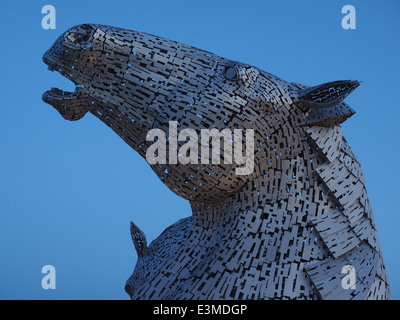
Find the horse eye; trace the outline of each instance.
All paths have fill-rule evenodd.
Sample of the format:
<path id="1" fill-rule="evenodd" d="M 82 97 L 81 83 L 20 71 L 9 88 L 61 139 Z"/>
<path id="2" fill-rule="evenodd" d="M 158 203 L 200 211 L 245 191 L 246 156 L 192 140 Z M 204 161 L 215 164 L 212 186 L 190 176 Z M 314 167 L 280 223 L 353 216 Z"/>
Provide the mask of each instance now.
<path id="1" fill-rule="evenodd" d="M 89 40 L 89 39 L 91 35 L 91 31 L 94 29 L 89 25 L 82 25 L 75 31 L 70 33 L 68 37 L 68 40 L 75 44 L 81 44 Z"/>
<path id="2" fill-rule="evenodd" d="M 90 33 L 86 31 L 82 31 L 84 32 L 81 32 L 74 34 L 75 41 L 72 42 L 77 43 L 79 44 L 84 42 L 88 40 L 90 36 Z"/>
<path id="3" fill-rule="evenodd" d="M 225 78 L 229 80 L 234 81 L 238 80 L 238 74 L 237 70 L 234 66 L 230 65 L 230 66 L 225 67 L 224 74 Z"/>

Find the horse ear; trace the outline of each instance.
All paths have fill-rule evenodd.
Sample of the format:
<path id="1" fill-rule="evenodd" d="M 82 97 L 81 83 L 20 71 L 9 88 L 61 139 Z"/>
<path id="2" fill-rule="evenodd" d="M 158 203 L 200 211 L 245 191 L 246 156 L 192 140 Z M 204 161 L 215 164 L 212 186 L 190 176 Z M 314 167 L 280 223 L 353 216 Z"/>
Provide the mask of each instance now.
<path id="1" fill-rule="evenodd" d="M 146 255 L 148 252 L 147 242 L 146 237 L 143 231 L 136 226 L 133 222 L 130 222 L 130 231 L 131 235 L 138 257 L 142 257 Z"/>
<path id="2" fill-rule="evenodd" d="M 298 93 L 297 101 L 295 99 L 295 104 L 300 108 L 305 111 L 311 109 L 329 108 L 335 106 L 341 102 L 353 91 L 360 85 L 360 81 L 344 80 L 325 83 L 317 86 L 301 89 Z"/>

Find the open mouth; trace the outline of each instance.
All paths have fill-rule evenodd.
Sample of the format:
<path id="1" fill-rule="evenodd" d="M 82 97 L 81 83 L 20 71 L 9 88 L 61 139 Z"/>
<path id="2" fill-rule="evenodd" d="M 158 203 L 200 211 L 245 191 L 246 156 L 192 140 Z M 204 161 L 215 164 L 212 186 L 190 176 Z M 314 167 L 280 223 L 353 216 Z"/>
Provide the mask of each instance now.
<path id="1" fill-rule="evenodd" d="M 81 87 L 77 86 L 76 87 L 74 92 L 64 91 L 57 88 L 52 88 L 44 93 L 42 97 L 43 101 L 54 106 L 54 104 L 63 104 L 65 105 L 74 101 L 79 100 L 83 98 L 85 98 L 85 96 L 82 92 L 82 91 Z"/>
<path id="2" fill-rule="evenodd" d="M 92 106 L 93 102 L 87 95 L 84 91 L 84 87 L 80 85 L 76 85 L 74 92 L 64 91 L 60 89 L 56 88 L 52 88 L 44 93 L 42 96 L 42 100 L 47 103 L 54 107 L 65 119 L 73 121 L 78 120 L 84 116 L 88 112 L 90 107 Z M 47 64 L 50 71 L 59 71 L 62 75 L 62 70 L 58 69 L 51 65 L 44 56 L 43 61 Z"/>

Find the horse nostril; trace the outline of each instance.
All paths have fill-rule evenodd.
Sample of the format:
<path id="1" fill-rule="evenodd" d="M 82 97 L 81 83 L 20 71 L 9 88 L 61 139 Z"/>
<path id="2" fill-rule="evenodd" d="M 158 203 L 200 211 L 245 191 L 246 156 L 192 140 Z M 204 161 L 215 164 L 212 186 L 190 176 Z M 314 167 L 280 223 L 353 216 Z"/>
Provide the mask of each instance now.
<path id="1" fill-rule="evenodd" d="M 133 293 L 133 289 L 130 285 L 126 285 L 125 287 L 125 291 L 127 292 L 130 297 L 131 297 Z"/>

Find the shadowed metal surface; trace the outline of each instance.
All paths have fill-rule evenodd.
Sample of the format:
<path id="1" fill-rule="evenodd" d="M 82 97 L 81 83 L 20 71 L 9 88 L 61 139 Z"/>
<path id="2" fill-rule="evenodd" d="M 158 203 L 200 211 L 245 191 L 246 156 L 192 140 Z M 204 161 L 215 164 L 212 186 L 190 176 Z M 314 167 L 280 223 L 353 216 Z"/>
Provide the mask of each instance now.
<path id="1" fill-rule="evenodd" d="M 361 166 L 344 137 L 340 124 L 355 113 L 343 100 L 360 84 L 356 81 L 346 80 L 330 82 L 312 87 L 288 82 L 255 67 L 227 59 L 206 51 L 149 34 L 102 25 L 86 24 L 68 29 L 42 57 L 51 71 L 57 71 L 75 83 L 77 89 L 71 93 L 54 88 L 44 93 L 43 100 L 56 108 L 66 120 L 79 120 L 89 111 L 106 124 L 144 158 L 151 143 L 146 138 L 150 129 L 169 130 L 169 121 L 176 121 L 178 128 L 189 128 L 199 132 L 203 129 L 254 129 L 254 170 L 246 175 L 237 175 L 233 164 L 171 163 L 150 165 L 158 177 L 176 194 L 191 202 L 192 216 L 181 220 L 168 228 L 148 246 L 145 235 L 135 224 L 131 223 L 131 234 L 138 256 L 136 267 L 125 288 L 132 299 L 390 299 L 389 286 Z M 354 289 L 344 288 L 342 268 L 350 264 L 356 272 L 356 285 Z M 212 151 L 222 155 L 222 145 Z M 248 137 L 243 133 L 242 142 L 244 147 Z M 177 154 L 182 160 L 187 155 Z"/>

